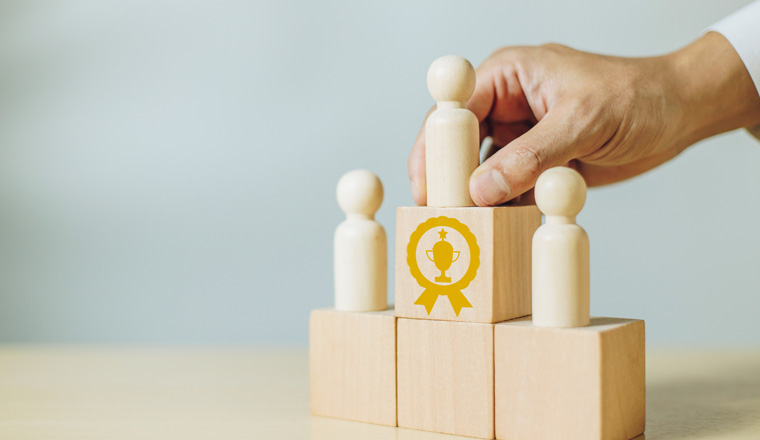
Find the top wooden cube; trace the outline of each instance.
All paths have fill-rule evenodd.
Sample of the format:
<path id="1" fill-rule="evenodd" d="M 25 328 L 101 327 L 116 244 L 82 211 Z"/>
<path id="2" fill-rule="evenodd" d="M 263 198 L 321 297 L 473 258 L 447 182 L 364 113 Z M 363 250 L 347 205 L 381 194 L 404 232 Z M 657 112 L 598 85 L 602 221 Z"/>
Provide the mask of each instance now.
<path id="1" fill-rule="evenodd" d="M 397 317 L 471 322 L 494 323 L 529 315 L 531 311 L 531 243 L 533 234 L 541 222 L 541 214 L 535 206 L 482 207 L 444 208 L 422 207 L 401 207 L 397 209 L 396 224 L 395 305 Z"/>

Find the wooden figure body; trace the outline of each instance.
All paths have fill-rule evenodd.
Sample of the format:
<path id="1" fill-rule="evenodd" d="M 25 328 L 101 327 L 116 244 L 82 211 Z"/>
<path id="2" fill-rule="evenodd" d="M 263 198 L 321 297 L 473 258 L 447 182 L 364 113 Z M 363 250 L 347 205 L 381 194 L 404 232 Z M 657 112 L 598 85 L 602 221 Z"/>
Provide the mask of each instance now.
<path id="1" fill-rule="evenodd" d="M 475 87 L 475 72 L 472 66 L 466 59 L 456 56 L 445 56 L 438 59 L 430 66 L 427 76 L 428 90 L 437 103 L 437 109 L 429 115 L 425 125 L 425 139 L 427 206 L 436 207 L 453 207 L 474 206 L 469 190 L 470 176 L 479 164 L 479 123 L 474 114 L 466 108 L 466 103 L 472 95 Z"/>
<path id="2" fill-rule="evenodd" d="M 337 189 L 337 196 L 340 207 L 348 217 L 335 230 L 334 245 L 335 308 L 344 311 L 378 311 L 387 309 L 387 240 L 384 228 L 374 219 L 374 215 L 381 205 L 383 197 L 382 183 L 377 176 L 367 170 L 355 170 L 346 174 L 340 179 Z"/>
<path id="3" fill-rule="evenodd" d="M 535 187 L 535 197 L 538 207 L 545 216 L 545 224 L 539 227 L 533 236 L 532 263 L 532 302 L 533 324 L 540 327 L 576 327 L 588 325 L 590 317 L 589 242 L 586 232 L 574 222 L 585 202 L 586 194 L 586 186 L 582 176 L 574 170 L 564 167 L 558 167 L 547 170 L 539 178 Z"/>

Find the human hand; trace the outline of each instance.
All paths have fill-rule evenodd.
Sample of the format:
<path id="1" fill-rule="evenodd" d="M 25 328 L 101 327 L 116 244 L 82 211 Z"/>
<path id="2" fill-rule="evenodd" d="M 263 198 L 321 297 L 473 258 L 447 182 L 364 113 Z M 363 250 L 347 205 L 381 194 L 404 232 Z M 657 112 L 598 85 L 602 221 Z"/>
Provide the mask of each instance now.
<path id="1" fill-rule="evenodd" d="M 472 173 L 469 192 L 477 206 L 495 206 L 517 198 L 531 189 L 542 172 L 551 167 L 565 165 L 573 167 L 581 173 L 589 186 L 608 184 L 638 175 L 667 161 L 695 142 L 718 133 L 760 123 L 760 98 L 744 65 L 728 41 L 719 34 L 710 32 L 685 48 L 671 54 L 648 58 L 624 58 L 591 54 L 556 45 L 533 47 L 509 47 L 498 50 L 478 67 L 476 89 L 467 106 L 479 119 L 481 139 L 489 136 L 494 140 L 487 159 Z M 415 203 L 426 204 L 424 125 L 416 140 L 409 159 L 409 171 Z"/>

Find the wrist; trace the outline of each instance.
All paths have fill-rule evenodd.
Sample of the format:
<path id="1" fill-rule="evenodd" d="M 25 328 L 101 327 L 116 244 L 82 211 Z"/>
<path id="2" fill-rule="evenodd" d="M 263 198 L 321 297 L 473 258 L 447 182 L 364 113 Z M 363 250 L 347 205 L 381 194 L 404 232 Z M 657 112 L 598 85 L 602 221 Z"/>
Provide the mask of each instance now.
<path id="1" fill-rule="evenodd" d="M 760 98 L 752 80 L 743 63 L 729 42 L 721 34 L 709 32 L 688 46 L 663 57 L 671 74 L 669 87 L 672 91 L 675 102 L 681 107 L 680 140 L 684 147 L 711 136 L 739 128 L 760 124 Z"/>

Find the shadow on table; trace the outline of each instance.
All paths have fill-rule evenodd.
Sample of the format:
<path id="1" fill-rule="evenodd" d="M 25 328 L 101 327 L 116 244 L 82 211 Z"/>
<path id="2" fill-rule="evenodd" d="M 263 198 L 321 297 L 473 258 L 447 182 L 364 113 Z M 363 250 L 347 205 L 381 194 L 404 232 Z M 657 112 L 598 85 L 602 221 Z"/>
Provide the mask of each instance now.
<path id="1" fill-rule="evenodd" d="M 310 440 L 436 440 L 472 440 L 472 438 L 410 429 L 390 427 L 330 418 L 315 416 L 310 416 Z M 643 434 L 631 440 L 647 440 Z"/>
<path id="2" fill-rule="evenodd" d="M 703 377 L 661 380 L 647 385 L 647 424 L 646 435 L 649 440 L 671 440 L 709 438 L 753 438 L 741 436 L 746 430 L 760 428 L 760 359 L 754 359 L 751 363 L 743 362 L 741 366 L 721 369 L 721 373 Z"/>

